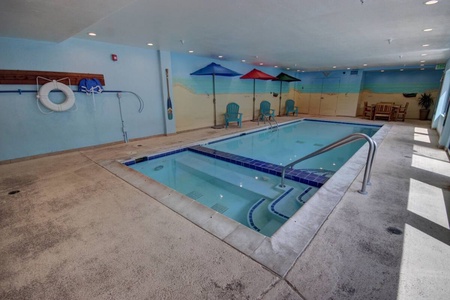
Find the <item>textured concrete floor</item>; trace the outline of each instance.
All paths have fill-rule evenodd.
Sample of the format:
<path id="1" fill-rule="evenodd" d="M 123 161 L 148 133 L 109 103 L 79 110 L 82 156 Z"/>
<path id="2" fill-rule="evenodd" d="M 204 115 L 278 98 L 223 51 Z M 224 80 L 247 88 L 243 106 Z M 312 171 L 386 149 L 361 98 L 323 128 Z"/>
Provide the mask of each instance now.
<path id="1" fill-rule="evenodd" d="M 362 173 L 354 182 L 308 246 L 283 277 L 263 266 L 252 258 L 209 233 L 104 168 L 105 161 L 153 153 L 239 131 L 235 128 L 219 130 L 205 129 L 87 150 L 76 151 L 0 165 L 0 299 L 305 299 L 448 299 L 450 276 L 450 164 L 447 154 L 436 147 L 437 132 L 428 128 L 429 122 L 410 121 L 405 123 L 395 123 L 380 146 L 374 167 L 369 195 L 363 196 L 356 192 L 360 187 Z M 259 126 L 253 122 L 244 122 L 244 130 Z M 388 227 L 401 230 L 401 235 L 389 233 Z"/>

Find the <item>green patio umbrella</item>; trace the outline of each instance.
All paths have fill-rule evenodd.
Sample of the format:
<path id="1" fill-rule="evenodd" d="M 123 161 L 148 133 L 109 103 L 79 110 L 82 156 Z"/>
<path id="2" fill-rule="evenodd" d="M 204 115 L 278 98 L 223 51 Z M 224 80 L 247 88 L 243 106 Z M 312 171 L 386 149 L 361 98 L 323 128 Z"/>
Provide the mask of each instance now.
<path id="1" fill-rule="evenodd" d="M 280 74 L 275 77 L 277 78 L 272 80 L 275 81 L 280 81 L 280 85 L 279 102 L 279 115 L 277 116 L 281 116 L 281 107 L 282 89 L 282 82 L 290 82 L 301 81 L 300 79 L 296 78 L 285 73 L 281 72 Z"/>

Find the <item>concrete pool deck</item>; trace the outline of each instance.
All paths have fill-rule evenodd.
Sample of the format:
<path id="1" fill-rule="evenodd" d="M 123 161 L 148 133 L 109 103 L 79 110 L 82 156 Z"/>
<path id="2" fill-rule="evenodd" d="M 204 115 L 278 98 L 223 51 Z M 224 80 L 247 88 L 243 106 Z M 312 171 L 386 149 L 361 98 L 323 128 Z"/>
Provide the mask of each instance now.
<path id="1" fill-rule="evenodd" d="M 41 157 L 0 165 L 0 299 L 334 299 L 446 299 L 450 291 L 450 235 L 449 226 L 450 204 L 450 163 L 446 152 L 436 147 L 437 133 L 429 127 L 429 122 L 408 120 L 404 123 L 390 122 L 386 128 L 386 136 L 379 147 L 367 196 L 356 192 L 361 187 L 362 173 L 356 178 L 305 246 L 301 251 L 295 241 L 303 240 L 302 234 L 280 236 L 280 242 L 289 238 L 287 247 L 260 237 L 255 239 L 230 233 L 241 231 L 234 222 L 209 231 L 188 219 L 201 220 L 193 216 L 184 216 L 183 201 L 176 202 L 180 197 L 166 189 L 151 197 L 138 182 L 134 187 L 127 180 L 127 174 L 118 177 L 110 168 L 114 161 L 169 150 L 200 141 L 263 126 L 253 122 L 243 122 L 243 129 L 203 129 L 171 135 Z M 331 118 L 342 121 L 373 122 L 354 118 Z M 286 121 L 294 118 L 282 117 L 278 121 Z M 239 244 L 251 245 L 239 250 Z M 222 218 L 217 213 L 210 218 Z M 294 229 L 309 229 L 294 225 Z M 394 234 L 398 228 L 402 234 Z"/>

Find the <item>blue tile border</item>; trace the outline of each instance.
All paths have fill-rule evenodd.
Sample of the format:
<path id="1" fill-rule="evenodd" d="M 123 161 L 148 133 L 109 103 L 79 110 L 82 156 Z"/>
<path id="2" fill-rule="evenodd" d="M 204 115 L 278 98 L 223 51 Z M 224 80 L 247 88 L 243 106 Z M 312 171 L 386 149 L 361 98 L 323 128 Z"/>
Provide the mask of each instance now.
<path id="1" fill-rule="evenodd" d="M 229 153 L 209 148 L 204 147 L 200 145 L 195 145 L 197 146 L 187 147 L 188 150 L 199 154 L 204 155 L 227 162 L 229 162 L 241 166 L 281 177 L 283 166 L 276 165 L 274 164 Z M 319 174 L 314 171 L 310 171 L 302 169 L 288 169 L 285 174 L 285 178 L 298 182 L 303 183 L 319 188 L 330 178 Z"/>
<path id="2" fill-rule="evenodd" d="M 319 122 L 324 123 L 333 123 L 349 125 L 354 125 L 372 127 L 380 128 L 383 126 L 381 125 L 374 124 L 358 123 L 348 122 L 338 121 L 326 120 L 308 119 L 303 119 L 303 121 Z"/>
<path id="3" fill-rule="evenodd" d="M 287 219 L 291 218 L 287 216 L 277 211 L 276 212 L 275 205 L 280 201 L 294 189 L 292 188 L 289 189 L 289 190 L 285 192 L 279 197 L 274 201 L 271 204 L 269 208 L 269 212 L 270 211 L 275 214 L 287 220 Z"/>
<path id="4" fill-rule="evenodd" d="M 187 151 L 187 148 L 181 148 L 183 149 L 179 149 L 167 152 L 161 153 L 156 154 L 142 157 L 128 160 L 122 162 L 122 164 L 127 165 L 125 166 L 130 166 L 141 162 L 159 158 L 178 153 L 182 152 Z"/>
<path id="5" fill-rule="evenodd" d="M 259 206 L 266 200 L 265 198 L 261 198 L 259 201 L 252 205 L 252 206 L 248 212 L 247 217 L 248 224 L 249 224 L 251 228 L 258 232 L 260 232 L 260 228 L 257 227 L 254 222 L 253 217 L 253 213 L 258 206 Z"/>

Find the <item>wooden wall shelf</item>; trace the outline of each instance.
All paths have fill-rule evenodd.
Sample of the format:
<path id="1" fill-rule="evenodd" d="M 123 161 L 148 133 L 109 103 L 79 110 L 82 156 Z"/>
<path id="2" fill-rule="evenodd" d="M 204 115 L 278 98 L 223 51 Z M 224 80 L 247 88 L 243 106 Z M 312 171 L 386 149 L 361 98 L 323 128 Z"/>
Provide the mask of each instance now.
<path id="1" fill-rule="evenodd" d="M 20 84 L 24 85 L 31 84 L 36 84 L 36 77 L 39 76 L 47 78 L 52 80 L 56 80 L 67 77 L 70 78 L 71 85 L 78 85 L 80 80 L 84 78 L 97 78 L 104 87 L 105 83 L 103 74 L 78 73 L 58 72 L 39 71 L 17 70 L 0 70 L 0 84 Z"/>

